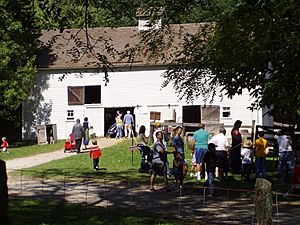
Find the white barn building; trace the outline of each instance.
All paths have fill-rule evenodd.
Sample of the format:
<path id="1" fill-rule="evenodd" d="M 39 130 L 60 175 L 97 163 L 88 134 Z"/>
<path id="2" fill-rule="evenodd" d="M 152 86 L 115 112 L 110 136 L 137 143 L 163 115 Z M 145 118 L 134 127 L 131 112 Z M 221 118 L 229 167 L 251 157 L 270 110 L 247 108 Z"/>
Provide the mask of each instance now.
<path id="1" fill-rule="evenodd" d="M 93 52 L 89 52 L 83 43 L 87 43 L 85 30 L 65 30 L 61 33 L 57 31 L 45 31 L 40 38 L 43 50 L 39 58 L 39 71 L 37 79 L 32 91 L 32 96 L 23 105 L 23 139 L 32 139 L 36 138 L 39 125 L 45 126 L 54 124 L 55 139 L 64 139 L 68 137 L 77 118 L 83 121 L 83 117 L 88 117 L 89 122 L 97 136 L 105 136 L 108 129 L 113 124 L 117 109 L 125 114 L 128 109 L 135 115 L 135 128 L 136 132 L 141 125 L 145 125 L 147 134 L 149 134 L 151 122 L 158 121 L 162 123 L 170 122 L 183 124 L 188 123 L 198 124 L 202 122 L 206 124 L 214 124 L 209 128 L 213 130 L 216 124 L 224 124 L 229 135 L 234 122 L 238 119 L 243 121 L 242 128 L 250 131 L 254 121 L 256 125 L 263 125 L 263 115 L 262 110 L 250 111 L 249 108 L 251 100 L 247 91 L 230 99 L 219 93 L 210 105 L 205 104 L 203 99 L 197 99 L 191 104 L 179 99 L 171 85 L 161 89 L 164 79 L 162 75 L 166 68 L 165 64 L 158 62 L 154 63 L 148 62 L 141 56 L 135 58 L 131 64 L 118 59 L 110 53 L 107 47 L 112 45 L 118 51 L 124 50 L 124 46 L 133 46 L 138 40 L 138 27 L 122 27 L 120 28 L 103 28 L 91 29 L 88 33 L 90 38 L 88 41 L 94 45 Z M 113 71 L 108 72 L 109 81 L 106 85 L 104 72 L 99 71 L 99 62 L 95 58 L 98 53 L 104 55 L 113 66 Z M 183 25 L 173 25 L 173 29 L 183 29 L 187 32 L 193 32 L 197 31 L 198 24 L 187 24 Z M 49 129 L 44 132 L 49 134 Z"/>

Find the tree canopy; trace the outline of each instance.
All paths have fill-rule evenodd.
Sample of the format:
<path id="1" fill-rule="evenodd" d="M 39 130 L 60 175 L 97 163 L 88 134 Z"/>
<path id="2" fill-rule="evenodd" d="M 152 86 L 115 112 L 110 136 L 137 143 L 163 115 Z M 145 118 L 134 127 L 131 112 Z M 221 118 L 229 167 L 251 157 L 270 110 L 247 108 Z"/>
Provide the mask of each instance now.
<path id="1" fill-rule="evenodd" d="M 138 8 L 164 7 L 165 11 L 164 26 L 159 30 L 153 30 L 140 35 L 149 49 L 148 53 L 150 57 L 162 57 L 160 49 L 171 47 L 173 39 L 169 38 L 164 44 L 161 37 L 167 35 L 184 35 L 184 48 L 180 49 L 174 54 L 169 68 L 164 75 L 166 79 L 164 85 L 172 84 L 180 97 L 184 97 L 192 101 L 196 96 L 214 96 L 216 86 L 221 86 L 228 97 L 242 93 L 243 88 L 250 90 L 252 97 L 256 100 L 252 107 L 268 107 L 271 114 L 280 116 L 294 122 L 300 114 L 300 90 L 299 86 L 300 78 L 299 50 L 300 44 L 300 2 L 295 0 L 156 0 L 58 0 L 0 0 L 1 8 L 0 22 L 3 28 L 0 32 L 1 61 L 0 66 L 1 73 L 0 80 L 0 103 L 3 109 L 0 113 L 0 118 L 15 119 L 15 111 L 28 96 L 30 88 L 36 75 L 34 42 L 41 29 L 58 29 L 110 26 L 130 26 L 137 25 L 136 14 Z M 167 24 L 176 23 L 191 23 L 202 23 L 194 34 L 171 34 Z M 158 18 L 154 11 L 153 18 Z M 204 27 L 202 22 L 207 22 Z"/>
<path id="2" fill-rule="evenodd" d="M 11 121 L 19 121 L 19 114 L 16 113 L 22 102 L 28 97 L 30 89 L 29 89 L 36 74 L 35 59 L 35 53 L 33 45 L 34 41 L 37 37 L 34 20 L 33 5 L 30 0 L 0 0 L 0 22 L 1 26 L 0 35 L 0 102 L 1 105 L 0 118 Z"/>
<path id="3" fill-rule="evenodd" d="M 300 58 L 299 54 L 300 44 L 300 2 L 296 0 L 262 0 L 258 1 L 252 0 L 241 0 L 237 1 L 228 1 L 228 5 L 223 1 L 209 1 L 218 5 L 224 5 L 223 10 L 219 7 L 211 8 L 206 4 L 209 12 L 216 12 L 210 18 L 212 22 L 194 34 L 185 34 L 184 48 L 176 53 L 168 70 L 164 75 L 166 79 L 165 85 L 172 84 L 180 96 L 191 100 L 199 96 L 207 96 L 209 92 L 213 98 L 216 93 L 216 87 L 221 87 L 228 97 L 241 94 L 243 89 L 248 89 L 255 101 L 251 106 L 252 108 L 267 107 L 270 114 L 275 116 L 277 121 L 296 123 L 300 113 Z M 158 31 L 154 30 L 146 36 L 150 37 Z M 198 15 L 204 15 L 207 13 L 200 10 Z"/>

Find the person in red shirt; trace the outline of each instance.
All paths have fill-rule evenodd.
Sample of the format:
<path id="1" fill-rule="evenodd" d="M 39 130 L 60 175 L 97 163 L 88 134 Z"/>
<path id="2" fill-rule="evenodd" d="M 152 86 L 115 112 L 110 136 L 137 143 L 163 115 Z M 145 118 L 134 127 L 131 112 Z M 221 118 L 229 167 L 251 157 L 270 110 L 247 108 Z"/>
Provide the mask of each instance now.
<path id="1" fill-rule="evenodd" d="M 9 145 L 7 141 L 6 142 L 6 137 L 3 137 L 2 140 L 2 145 L 1 145 L 3 152 L 7 152 L 8 154 L 8 147 Z"/>
<path id="2" fill-rule="evenodd" d="M 93 167 L 94 171 L 100 170 L 99 169 L 99 158 L 101 157 L 102 153 L 102 152 L 98 145 L 97 144 L 97 140 L 93 140 L 92 142 L 93 146 L 91 146 L 90 154 L 90 158 L 94 159 L 93 160 Z"/>

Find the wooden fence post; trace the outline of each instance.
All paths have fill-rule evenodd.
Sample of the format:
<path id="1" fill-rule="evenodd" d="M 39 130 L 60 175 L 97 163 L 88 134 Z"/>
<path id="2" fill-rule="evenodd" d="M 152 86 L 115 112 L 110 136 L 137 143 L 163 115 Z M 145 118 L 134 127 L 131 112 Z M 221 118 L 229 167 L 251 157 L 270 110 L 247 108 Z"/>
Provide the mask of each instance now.
<path id="1" fill-rule="evenodd" d="M 0 225 L 7 225 L 9 224 L 8 219 L 8 195 L 7 178 L 6 165 L 4 161 L 0 160 Z"/>
<path id="2" fill-rule="evenodd" d="M 266 180 L 261 178 L 257 178 L 256 180 L 255 187 L 254 201 L 255 207 L 255 213 L 258 225 L 271 225 L 272 223 L 272 213 L 273 203 L 271 193 L 271 184 L 270 182 Z"/>

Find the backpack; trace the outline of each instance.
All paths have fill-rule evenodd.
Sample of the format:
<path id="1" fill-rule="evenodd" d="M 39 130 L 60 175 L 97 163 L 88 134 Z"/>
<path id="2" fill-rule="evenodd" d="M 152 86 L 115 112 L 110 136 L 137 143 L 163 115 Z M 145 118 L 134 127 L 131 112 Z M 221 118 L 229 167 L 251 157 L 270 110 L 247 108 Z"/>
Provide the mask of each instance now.
<path id="1" fill-rule="evenodd" d="M 157 151 L 156 149 L 157 145 L 162 145 L 160 146 L 164 145 L 160 143 L 154 143 L 154 144 L 151 148 L 151 154 L 150 152 L 152 159 L 160 158 L 165 164 L 166 162 L 166 154 L 163 154 Z M 159 156 L 156 156 L 157 155 Z"/>

